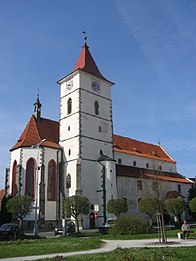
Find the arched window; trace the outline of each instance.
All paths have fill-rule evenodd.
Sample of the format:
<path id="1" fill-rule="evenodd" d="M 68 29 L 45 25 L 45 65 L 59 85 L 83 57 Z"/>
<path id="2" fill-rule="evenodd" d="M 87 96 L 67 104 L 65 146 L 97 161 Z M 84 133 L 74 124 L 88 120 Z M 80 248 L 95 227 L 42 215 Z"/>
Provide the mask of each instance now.
<path id="1" fill-rule="evenodd" d="M 66 178 L 66 187 L 68 190 L 71 186 L 71 175 L 69 173 Z"/>
<path id="2" fill-rule="evenodd" d="M 48 180 L 47 193 L 47 197 L 48 201 L 55 201 L 56 199 L 56 183 L 57 185 L 56 178 L 57 180 L 56 173 L 56 164 L 54 160 L 50 160 L 48 164 Z"/>
<path id="3" fill-rule="evenodd" d="M 137 180 L 137 190 L 142 190 L 142 181 L 141 180 Z"/>
<path id="4" fill-rule="evenodd" d="M 13 164 L 12 171 L 12 195 L 15 196 L 17 194 L 18 190 L 16 182 L 16 175 L 17 161 L 15 160 Z"/>
<path id="5" fill-rule="evenodd" d="M 36 183 L 35 185 L 36 177 L 36 168 L 35 159 L 31 158 L 27 161 L 26 166 L 26 179 L 25 194 L 30 196 L 34 198 L 35 198 L 35 191 Z"/>
<path id="6" fill-rule="evenodd" d="M 71 114 L 72 110 L 72 100 L 73 99 L 69 98 L 67 104 L 67 114 Z"/>
<path id="7" fill-rule="evenodd" d="M 94 103 L 95 115 L 99 115 L 99 104 L 96 100 Z"/>
<path id="8" fill-rule="evenodd" d="M 179 184 L 178 183 L 177 188 L 179 193 L 181 193 L 181 185 Z"/>
<path id="9" fill-rule="evenodd" d="M 136 166 L 136 161 L 133 161 L 133 166 Z"/>

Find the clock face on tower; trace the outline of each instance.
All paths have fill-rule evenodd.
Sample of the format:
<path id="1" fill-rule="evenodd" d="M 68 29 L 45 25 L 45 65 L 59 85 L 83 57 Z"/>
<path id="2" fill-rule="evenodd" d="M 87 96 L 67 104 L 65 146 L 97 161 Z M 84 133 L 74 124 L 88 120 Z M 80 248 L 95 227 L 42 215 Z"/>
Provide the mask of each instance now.
<path id="1" fill-rule="evenodd" d="M 100 82 L 98 81 L 93 80 L 91 83 L 92 89 L 95 91 L 99 91 L 100 89 Z"/>
<path id="2" fill-rule="evenodd" d="M 73 86 L 73 80 L 72 79 L 68 81 L 66 85 L 67 90 L 71 90 Z"/>

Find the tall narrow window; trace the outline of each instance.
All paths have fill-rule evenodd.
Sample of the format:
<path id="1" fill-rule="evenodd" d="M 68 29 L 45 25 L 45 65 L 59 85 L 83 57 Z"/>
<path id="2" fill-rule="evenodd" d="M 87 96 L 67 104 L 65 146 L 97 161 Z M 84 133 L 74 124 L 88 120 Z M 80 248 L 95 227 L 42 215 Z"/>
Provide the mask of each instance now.
<path id="1" fill-rule="evenodd" d="M 66 187 L 68 190 L 71 186 L 71 175 L 69 173 L 66 178 Z"/>
<path id="2" fill-rule="evenodd" d="M 55 201 L 56 199 L 56 164 L 54 160 L 50 160 L 48 164 L 48 182 L 47 193 L 47 197 L 48 201 Z"/>
<path id="3" fill-rule="evenodd" d="M 142 190 L 142 181 L 141 180 L 137 180 L 137 190 Z"/>
<path id="4" fill-rule="evenodd" d="M 16 175 L 17 161 L 15 160 L 13 164 L 12 171 L 12 195 L 15 196 L 17 194 L 18 190 L 16 182 Z"/>
<path id="5" fill-rule="evenodd" d="M 34 198 L 35 198 L 35 191 L 36 183 L 35 185 L 36 175 L 36 167 L 35 160 L 32 158 L 31 158 L 27 161 L 26 168 L 26 179 L 25 194 L 30 196 Z"/>
<path id="6" fill-rule="evenodd" d="M 178 192 L 181 193 L 181 185 L 179 183 L 177 187 L 178 187 Z"/>
<path id="7" fill-rule="evenodd" d="M 69 98 L 67 104 L 67 114 L 71 114 L 72 110 L 72 100 L 73 99 Z"/>
<path id="8" fill-rule="evenodd" d="M 99 104 L 96 100 L 94 103 L 95 115 L 99 115 Z"/>

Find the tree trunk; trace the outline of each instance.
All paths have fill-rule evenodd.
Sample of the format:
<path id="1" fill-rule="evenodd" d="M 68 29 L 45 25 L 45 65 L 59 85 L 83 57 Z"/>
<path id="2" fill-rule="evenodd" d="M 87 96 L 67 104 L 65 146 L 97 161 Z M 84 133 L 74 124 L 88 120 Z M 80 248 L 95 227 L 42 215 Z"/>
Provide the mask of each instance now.
<path id="1" fill-rule="evenodd" d="M 167 242 L 167 240 L 165 231 L 165 227 L 163 215 L 164 214 L 158 213 L 155 215 L 157 216 L 157 220 L 158 232 L 159 242 L 163 242 L 161 243 Z"/>
<path id="2" fill-rule="evenodd" d="M 78 234 L 79 232 L 79 223 L 78 216 L 74 219 L 76 219 L 76 224 Z"/>

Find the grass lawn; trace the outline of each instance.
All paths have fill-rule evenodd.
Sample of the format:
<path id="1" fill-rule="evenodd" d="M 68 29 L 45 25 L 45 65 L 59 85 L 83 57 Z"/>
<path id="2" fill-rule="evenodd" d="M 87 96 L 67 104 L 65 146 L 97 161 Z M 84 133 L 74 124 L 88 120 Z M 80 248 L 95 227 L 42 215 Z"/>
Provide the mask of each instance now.
<path id="1" fill-rule="evenodd" d="M 117 236 L 109 235 L 101 235 L 98 233 L 84 233 L 85 237 L 59 237 L 47 239 L 29 239 L 13 241 L 0 241 L 0 258 L 23 256 L 40 255 L 48 254 L 53 253 L 61 253 L 79 251 L 100 248 L 103 244 L 102 239 L 121 239 L 119 240 L 127 239 L 139 239 L 158 238 L 157 233 L 134 235 L 121 235 Z M 95 255 L 96 256 L 86 257 L 82 256 L 81 259 L 77 259 L 73 257 L 65 260 L 105 260 L 107 255 L 107 260 L 142 260 L 142 261 L 149 260 L 170 260 L 174 261 L 185 260 L 195 261 L 195 259 L 187 259 L 191 256 L 196 256 L 196 247 L 194 248 L 178 248 L 150 249 L 131 250 L 127 249 L 125 250 L 119 249 L 111 253 Z M 177 233 L 181 230 L 170 230 L 166 232 L 169 242 L 169 238 L 177 238 Z M 158 257 L 160 253 L 160 258 L 164 257 L 166 259 L 151 259 L 155 256 Z M 173 259 L 167 259 L 170 254 L 172 258 L 171 252 L 174 256 Z M 144 253 L 141 257 L 137 257 L 137 253 Z M 188 258 L 186 259 L 177 259 L 177 257 Z M 124 256 L 125 256 L 125 259 L 119 259 Z M 136 255 L 134 258 L 130 255 Z M 165 255 L 163 254 L 165 250 Z M 128 257 L 126 259 L 126 254 Z M 147 255 L 149 257 L 146 259 Z"/>
<path id="2" fill-rule="evenodd" d="M 13 241 L 0 241 L 0 258 L 14 257 L 21 256 L 42 255 L 52 253 L 61 253 L 86 250 L 92 249 L 99 248 L 103 245 L 103 243 L 99 238 L 95 237 L 83 237 L 85 238 L 79 237 L 57 237 L 59 238 L 27 240 L 29 239 Z"/>
<path id="3" fill-rule="evenodd" d="M 105 261 L 195 261 L 196 253 L 196 248 L 194 247 L 185 247 L 181 248 L 180 247 L 176 248 L 147 248 L 139 249 L 141 248 L 127 249 L 116 249 L 116 250 L 112 252 L 99 254 L 70 257 L 62 258 L 58 257 L 52 260 L 56 260 L 77 261 L 100 261 L 98 260 Z M 50 259 L 46 259 L 44 260 L 50 261 Z"/>

